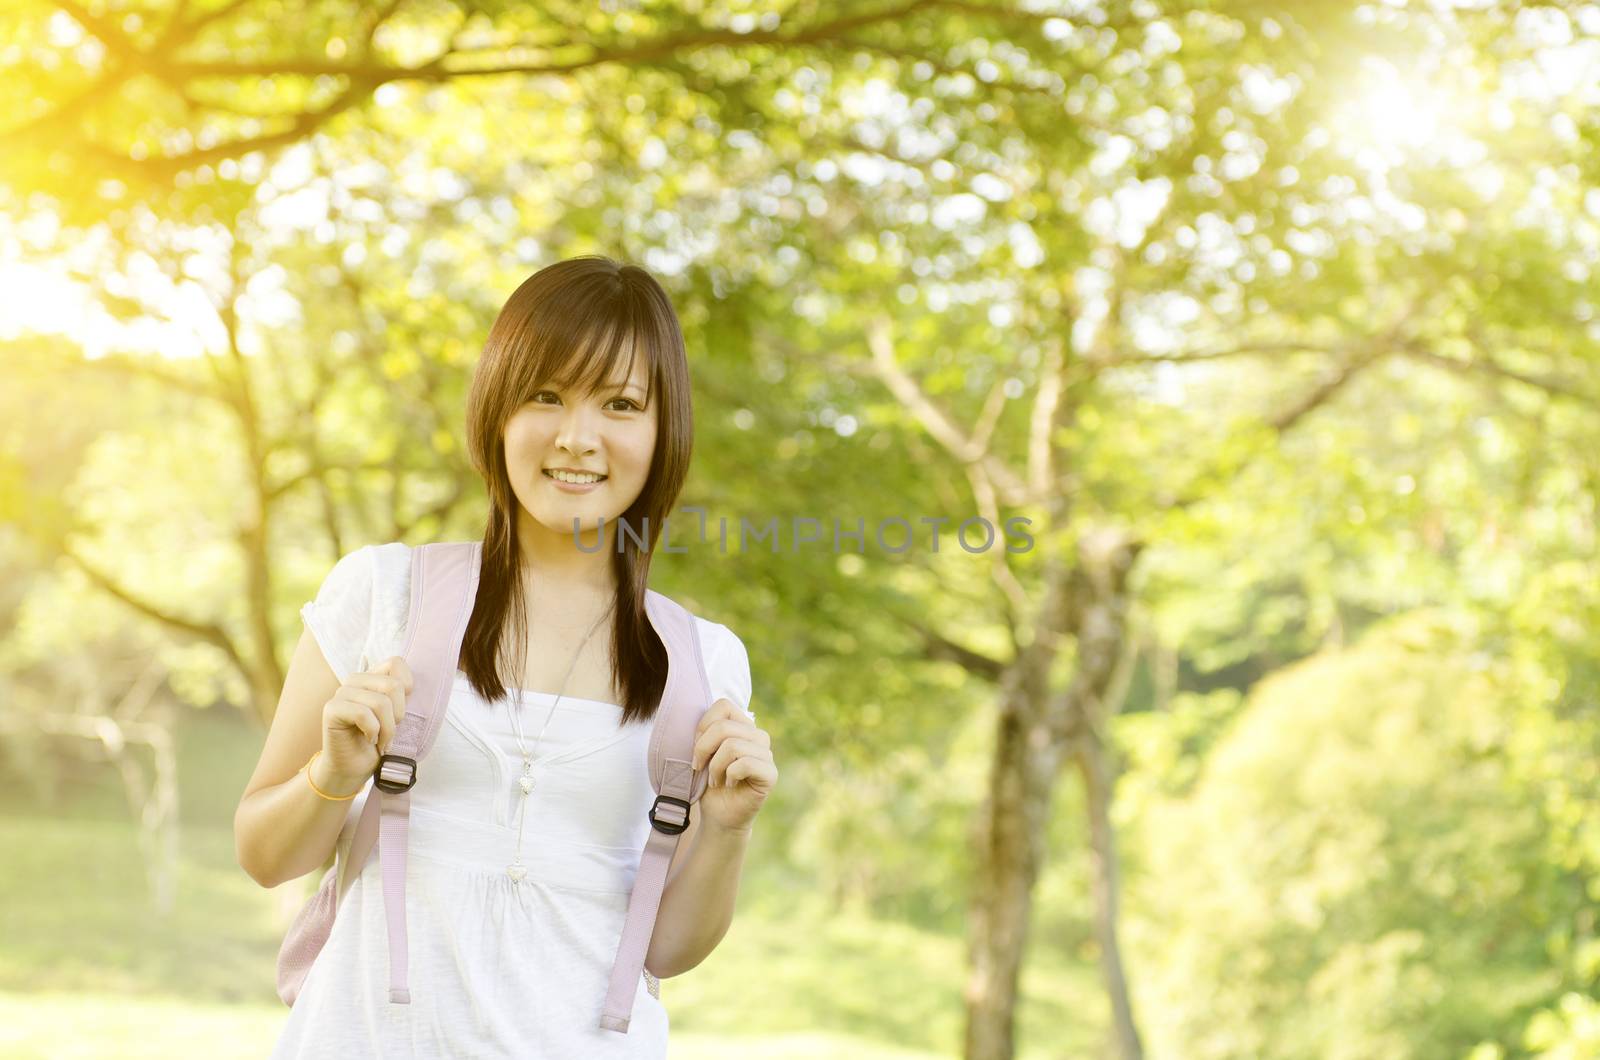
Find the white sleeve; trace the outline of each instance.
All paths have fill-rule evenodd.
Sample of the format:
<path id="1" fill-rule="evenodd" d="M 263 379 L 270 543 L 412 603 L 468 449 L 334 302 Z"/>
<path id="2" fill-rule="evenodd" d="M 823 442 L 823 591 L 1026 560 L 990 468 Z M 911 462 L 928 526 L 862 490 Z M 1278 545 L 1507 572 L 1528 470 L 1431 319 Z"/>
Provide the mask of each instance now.
<path id="1" fill-rule="evenodd" d="M 732 700 L 754 722 L 755 716 L 751 710 L 752 682 L 747 652 L 740 638 L 724 625 L 702 621 L 701 631 L 707 673 L 711 688 L 712 702 L 725 698 Z"/>
<path id="2" fill-rule="evenodd" d="M 391 542 L 373 546 L 373 567 L 375 579 L 372 600 L 372 623 L 367 642 L 368 660 L 375 666 L 391 656 L 403 656 L 409 615 L 411 568 L 413 547 L 403 542 Z"/>
<path id="3" fill-rule="evenodd" d="M 340 683 L 346 682 L 351 674 L 361 669 L 371 621 L 371 606 L 374 575 L 372 546 L 363 546 L 343 556 L 325 578 L 314 600 L 303 605 L 300 614 Z"/>

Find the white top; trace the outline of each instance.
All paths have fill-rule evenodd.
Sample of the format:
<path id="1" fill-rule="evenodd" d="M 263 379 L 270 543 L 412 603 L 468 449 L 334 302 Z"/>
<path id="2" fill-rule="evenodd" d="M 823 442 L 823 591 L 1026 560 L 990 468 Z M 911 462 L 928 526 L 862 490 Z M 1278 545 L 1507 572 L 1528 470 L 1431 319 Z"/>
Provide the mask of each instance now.
<path id="1" fill-rule="evenodd" d="M 521 758 L 505 701 L 489 706 L 458 672 L 437 741 L 420 764 L 411 800 L 406 884 L 410 1005 L 389 1004 L 388 944 L 379 859 L 373 856 L 343 898 L 330 938 L 310 969 L 272 1057 L 424 1057 L 663 1058 L 667 1053 L 668 1013 L 640 978 L 627 1034 L 600 1029 L 599 1021 L 630 894 L 650 828 L 646 814 L 655 797 L 647 775 L 649 722 L 618 728 L 622 706 L 563 696 L 536 749 L 532 746 L 556 697 L 524 690 L 522 730 L 535 759 L 521 851 L 527 874 L 519 883 L 506 874 L 516 849 Z M 410 577 L 410 546 L 399 542 L 360 548 L 340 559 L 302 615 L 339 680 L 403 650 Z M 730 698 L 750 716 L 751 679 L 745 647 L 729 628 L 696 617 L 713 699 Z M 366 795 L 353 799 L 340 847 L 342 863 Z"/>

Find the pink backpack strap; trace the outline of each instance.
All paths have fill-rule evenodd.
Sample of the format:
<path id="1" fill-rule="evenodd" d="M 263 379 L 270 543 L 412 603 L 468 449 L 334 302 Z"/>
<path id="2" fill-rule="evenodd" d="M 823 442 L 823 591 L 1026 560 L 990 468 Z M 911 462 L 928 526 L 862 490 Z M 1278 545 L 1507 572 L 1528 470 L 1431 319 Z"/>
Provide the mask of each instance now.
<path id="1" fill-rule="evenodd" d="M 687 610 L 664 595 L 646 590 L 646 613 L 667 651 L 669 664 L 665 686 L 654 719 L 650 742 L 648 773 L 657 796 L 647 816 L 652 826 L 632 888 L 623 931 L 600 1022 L 600 1028 L 626 1033 L 665 883 L 666 874 L 681 834 L 688 827 L 691 805 L 701 797 L 706 785 L 706 770 L 694 771 L 691 766 L 694 740 L 700 718 L 711 705 L 710 686 L 694 618 Z"/>
<path id="2" fill-rule="evenodd" d="M 390 1003 L 409 1004 L 405 893 L 406 853 L 409 818 L 409 790 L 417 780 L 417 765 L 431 748 L 444 719 L 462 641 L 475 599 L 481 567 L 481 541 L 417 545 L 412 552 L 411 598 L 404 657 L 415 678 L 405 717 L 374 775 L 376 797 L 369 793 L 349 849 L 353 874 L 359 874 L 376 842 L 381 866 L 391 968 Z M 688 828 L 690 808 L 705 790 L 706 772 L 691 769 L 695 730 L 712 697 L 694 616 L 668 597 L 647 589 L 646 613 L 668 653 L 668 676 L 651 730 L 648 772 L 657 797 L 647 815 L 653 826 L 636 875 L 601 1020 L 601 1028 L 626 1033 L 670 862 L 682 833 Z"/>
<path id="3" fill-rule="evenodd" d="M 403 656 L 413 675 L 413 687 L 406 700 L 406 714 L 373 776 L 376 795 L 368 795 L 352 841 L 351 858 L 355 874 L 364 866 L 376 838 L 381 870 L 389 939 L 391 1003 L 409 1004 L 405 894 L 410 788 L 417 782 L 417 766 L 430 750 L 442 725 L 457 668 L 460 646 L 475 602 L 481 567 L 481 541 L 422 544 L 412 549 L 411 598 Z"/>

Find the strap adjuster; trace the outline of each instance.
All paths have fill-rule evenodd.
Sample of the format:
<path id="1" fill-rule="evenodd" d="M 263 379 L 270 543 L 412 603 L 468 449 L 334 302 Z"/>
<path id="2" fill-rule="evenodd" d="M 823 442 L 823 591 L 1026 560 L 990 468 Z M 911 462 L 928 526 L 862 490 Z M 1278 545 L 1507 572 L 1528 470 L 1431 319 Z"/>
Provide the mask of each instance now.
<path id="1" fill-rule="evenodd" d="M 380 757 L 373 774 L 375 786 L 385 792 L 398 794 L 406 792 L 415 784 L 417 772 L 417 763 L 415 759 L 393 754 L 385 754 Z M 385 775 L 391 770 L 391 766 L 396 767 L 393 772 L 397 775 L 403 767 L 404 773 L 403 779 L 396 775 Z"/>
<path id="2" fill-rule="evenodd" d="M 669 835 L 678 835 L 687 829 L 690 819 L 690 803 L 685 800 L 665 795 L 658 795 L 655 800 L 647 815 L 652 826 L 662 833 Z M 683 811 L 683 822 L 675 822 L 668 820 L 659 820 L 656 815 L 657 809 L 662 802 L 666 802 L 675 806 L 681 807 Z"/>

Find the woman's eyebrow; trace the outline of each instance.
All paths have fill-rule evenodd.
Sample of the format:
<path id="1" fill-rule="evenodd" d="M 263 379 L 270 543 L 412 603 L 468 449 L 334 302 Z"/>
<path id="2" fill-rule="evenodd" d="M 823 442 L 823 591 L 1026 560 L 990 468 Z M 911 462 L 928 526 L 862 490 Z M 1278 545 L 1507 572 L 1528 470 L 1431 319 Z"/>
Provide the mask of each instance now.
<path id="1" fill-rule="evenodd" d="M 630 379 L 622 382 L 603 382 L 595 386 L 590 392 L 595 393 L 615 390 L 620 391 L 632 390 L 643 395 L 644 387 Z M 572 379 L 552 380 L 547 381 L 545 385 L 555 386 L 559 389 L 571 389 L 576 386 L 576 381 Z"/>

